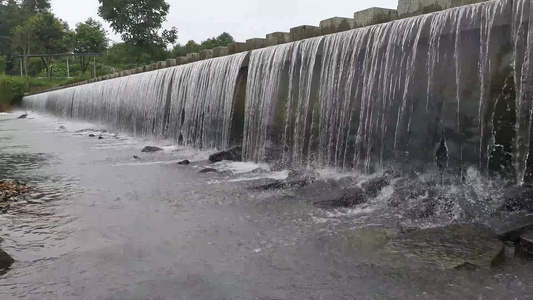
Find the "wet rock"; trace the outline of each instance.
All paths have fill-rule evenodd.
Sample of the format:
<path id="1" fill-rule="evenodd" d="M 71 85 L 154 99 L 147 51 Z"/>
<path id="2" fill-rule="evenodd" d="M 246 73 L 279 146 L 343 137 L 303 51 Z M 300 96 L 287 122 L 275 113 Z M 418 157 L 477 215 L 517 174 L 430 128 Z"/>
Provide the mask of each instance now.
<path id="1" fill-rule="evenodd" d="M 323 208 L 353 207 L 360 204 L 365 203 L 365 192 L 361 188 L 355 187 L 350 188 L 343 188 L 331 190 L 326 197 L 320 200 L 313 202 L 314 205 Z"/>
<path id="2" fill-rule="evenodd" d="M 101 136 L 98 137 L 99 140 L 103 140 L 104 138 Z"/>
<path id="3" fill-rule="evenodd" d="M 520 244 L 523 250 L 533 254 L 533 230 L 528 230 L 521 235 Z"/>
<path id="4" fill-rule="evenodd" d="M 198 173 L 217 173 L 218 171 L 217 169 L 211 168 L 206 168 L 202 170 Z"/>
<path id="5" fill-rule="evenodd" d="M 93 134 L 89 134 L 89 137 L 93 137 L 91 138 L 97 137 Z"/>
<path id="6" fill-rule="evenodd" d="M 30 192 L 30 188 L 23 184 L 17 182 L 11 181 L 0 181 L 0 202 L 15 202 L 19 200 L 25 195 Z"/>
<path id="7" fill-rule="evenodd" d="M 190 163 L 190 161 L 188 160 L 184 160 L 177 163 L 179 165 L 189 165 Z"/>
<path id="8" fill-rule="evenodd" d="M 225 151 L 222 151 L 209 156 L 209 161 L 213 163 L 218 162 L 225 160 L 230 161 L 242 161 L 242 147 L 238 146 Z"/>
<path id="9" fill-rule="evenodd" d="M 383 188 L 391 184 L 390 176 L 389 175 L 385 175 L 380 177 L 379 177 L 369 180 L 369 181 L 362 184 L 362 187 L 368 197 L 372 197 L 373 198 L 379 195 L 379 194 Z"/>
<path id="10" fill-rule="evenodd" d="M 506 211 L 522 211 L 533 212 L 533 186 L 522 186 L 520 187 L 515 187 L 507 191 L 504 195 L 504 203 L 502 209 Z"/>
<path id="11" fill-rule="evenodd" d="M 302 187 L 306 185 L 307 184 L 307 180 L 275 180 L 275 181 L 257 186 L 252 187 L 251 189 L 256 190 L 264 191 L 268 190 L 281 189 L 287 188 Z"/>
<path id="12" fill-rule="evenodd" d="M 29 204 L 42 204 L 45 202 L 41 200 L 27 200 L 25 201 Z"/>
<path id="13" fill-rule="evenodd" d="M 1 249 L 0 250 L 0 270 L 6 271 L 5 270 L 9 269 L 14 262 L 14 260 L 11 256 Z"/>
<path id="14" fill-rule="evenodd" d="M 448 153 L 448 149 L 445 138 L 442 138 L 436 152 L 435 156 L 435 160 L 437 167 L 438 170 L 442 172 L 446 170 L 448 166 L 448 158 L 449 160 Z"/>
<path id="15" fill-rule="evenodd" d="M 397 254 L 401 254 L 408 259 L 413 259 L 422 263 L 435 265 L 442 269 L 459 269 L 467 267 L 474 268 L 486 268 L 496 266 L 504 260 L 504 245 L 499 239 L 497 234 L 492 231 L 489 227 L 479 224 L 455 224 L 444 227 L 425 229 L 410 229 L 400 234 L 395 238 L 390 241 L 386 247 L 387 251 Z"/>
<path id="16" fill-rule="evenodd" d="M 18 119 L 26 119 L 28 116 L 28 114 L 23 114 L 19 116 Z"/>
<path id="17" fill-rule="evenodd" d="M 152 153 L 162 151 L 164 150 L 158 147 L 151 146 L 147 146 L 145 147 L 140 151 L 143 153 Z"/>
<path id="18" fill-rule="evenodd" d="M 506 260 L 511 259 L 515 257 L 517 252 L 517 248 L 515 244 L 513 243 L 504 243 L 504 256 Z"/>
<path id="19" fill-rule="evenodd" d="M 506 218 L 503 222 L 497 222 L 493 225 L 498 236 L 502 241 L 516 243 L 520 241 L 522 235 L 526 232 L 533 229 L 533 216 L 521 216 L 523 217 L 515 216 Z"/>

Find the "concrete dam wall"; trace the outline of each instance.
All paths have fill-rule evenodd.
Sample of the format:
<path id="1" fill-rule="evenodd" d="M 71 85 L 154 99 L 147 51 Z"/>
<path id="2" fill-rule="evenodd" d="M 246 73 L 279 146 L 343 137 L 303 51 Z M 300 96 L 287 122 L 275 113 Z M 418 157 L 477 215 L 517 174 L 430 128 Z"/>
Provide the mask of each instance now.
<path id="1" fill-rule="evenodd" d="M 533 149 L 531 134 L 533 87 L 533 8 L 530 0 L 499 0 L 464 6 L 424 15 L 383 22 L 416 12 L 418 1 L 401 1 L 398 11 L 373 9 L 358 13 L 354 19 L 336 18 L 323 21 L 319 27 L 305 26 L 294 28 L 288 33 L 273 33 L 262 39 L 254 39 L 121 73 L 86 84 L 24 97 L 24 104 L 28 109 L 51 112 L 62 117 L 101 122 L 119 130 L 157 138 L 170 138 L 182 144 L 200 148 L 223 148 L 242 144 L 245 158 L 254 161 L 274 161 L 289 167 L 329 167 L 364 170 L 370 172 L 398 163 L 421 169 L 434 166 L 436 149 L 441 145 L 445 148 L 448 167 L 453 172 L 460 172 L 470 165 L 486 173 L 514 178 L 518 183 L 532 179 Z M 442 9 L 458 2 L 436 0 Z M 353 29 L 370 21 L 380 24 Z"/>

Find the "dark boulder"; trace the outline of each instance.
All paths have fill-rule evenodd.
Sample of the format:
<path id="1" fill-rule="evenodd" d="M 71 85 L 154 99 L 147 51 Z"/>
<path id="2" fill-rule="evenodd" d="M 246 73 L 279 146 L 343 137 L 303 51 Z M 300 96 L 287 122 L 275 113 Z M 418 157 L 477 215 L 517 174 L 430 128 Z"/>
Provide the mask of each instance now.
<path id="1" fill-rule="evenodd" d="M 218 162 L 225 160 L 230 161 L 242 161 L 242 147 L 238 146 L 225 151 L 222 151 L 209 156 L 209 161 L 213 163 Z"/>
<path id="2" fill-rule="evenodd" d="M 198 173 L 217 173 L 218 171 L 217 169 L 211 168 L 206 168 L 202 170 Z"/>
<path id="3" fill-rule="evenodd" d="M 28 116 L 28 114 L 23 114 L 19 116 L 18 119 L 26 119 Z"/>
<path id="4" fill-rule="evenodd" d="M 4 251 L 0 249 L 0 271 L 4 271 L 10 268 L 13 263 L 14 263 L 14 259 L 8 254 Z"/>
<path id="5" fill-rule="evenodd" d="M 507 242 L 518 243 L 520 240 L 522 235 L 526 232 L 533 229 L 533 216 L 511 216 L 513 217 L 506 216 L 500 221 L 494 221 L 493 227 L 501 240 Z"/>
<path id="6" fill-rule="evenodd" d="M 147 146 L 143 148 L 141 152 L 144 153 L 152 153 L 162 151 L 164 150 L 158 147 L 151 146 Z"/>
<path id="7" fill-rule="evenodd" d="M 504 195 L 504 203 L 502 209 L 506 211 L 522 211 L 533 212 L 533 186 L 523 186 L 521 187 L 515 187 L 507 191 Z"/>
<path id="8" fill-rule="evenodd" d="M 190 163 L 190 161 L 188 160 L 184 160 L 177 163 L 179 165 L 189 165 Z"/>
<path id="9" fill-rule="evenodd" d="M 304 186 L 307 184 L 307 180 L 275 180 L 275 181 L 268 183 L 252 187 L 251 189 L 256 190 L 266 191 L 267 190 L 282 189 L 287 188 L 300 187 Z"/>
<path id="10" fill-rule="evenodd" d="M 98 137 L 99 140 L 103 140 L 104 138 L 101 136 Z"/>
<path id="11" fill-rule="evenodd" d="M 89 134 L 89 137 L 93 137 L 91 138 L 97 137 L 93 134 Z"/>
<path id="12" fill-rule="evenodd" d="M 386 175 L 379 177 L 369 180 L 369 181 L 362 184 L 362 187 L 368 197 L 375 198 L 373 197 L 379 196 L 378 195 L 384 187 L 388 186 L 391 182 L 390 177 L 389 175 Z"/>
<path id="13" fill-rule="evenodd" d="M 323 195 L 323 198 L 319 200 L 313 202 L 314 205 L 321 208 L 329 208 L 352 207 L 364 203 L 365 203 L 365 193 L 361 188 L 355 187 L 350 188 L 335 188 L 331 189 Z"/>

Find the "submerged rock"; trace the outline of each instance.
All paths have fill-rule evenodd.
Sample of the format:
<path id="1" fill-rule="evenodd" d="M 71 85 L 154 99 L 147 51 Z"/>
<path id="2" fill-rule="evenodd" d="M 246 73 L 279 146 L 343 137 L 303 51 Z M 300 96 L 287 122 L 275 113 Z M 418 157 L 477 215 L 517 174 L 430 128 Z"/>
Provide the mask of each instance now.
<path id="1" fill-rule="evenodd" d="M 189 165 L 190 163 L 190 161 L 188 160 L 184 160 L 177 163 L 179 165 Z"/>
<path id="2" fill-rule="evenodd" d="M 143 148 L 141 152 L 144 153 L 152 153 L 162 151 L 164 150 L 158 147 L 151 146 L 147 146 Z"/>
<path id="3" fill-rule="evenodd" d="M 217 169 L 211 168 L 206 168 L 202 170 L 198 173 L 217 173 L 218 171 Z"/>
<path id="4" fill-rule="evenodd" d="M 222 151 L 209 156 L 209 161 L 213 163 L 218 162 L 225 160 L 230 161 L 242 161 L 242 147 L 238 146 L 225 151 Z"/>
<path id="5" fill-rule="evenodd" d="M 493 267 L 500 263 L 504 260 L 504 245 L 499 239 L 497 234 L 492 231 L 489 227 L 479 224 L 455 224 L 444 227 L 425 229 L 410 229 L 400 234 L 386 245 L 386 250 L 393 253 L 400 254 L 410 259 L 414 259 L 421 262 L 435 265 L 442 269 L 460 269 L 465 267 L 482 268 Z"/>
<path id="6" fill-rule="evenodd" d="M 14 259 L 11 256 L 1 249 L 0 250 L 0 271 L 4 271 L 10 268 L 13 263 L 14 263 Z"/>
<path id="7" fill-rule="evenodd" d="M 59 130 L 64 131 L 66 130 L 66 127 L 65 126 L 61 126 L 60 125 Z"/>
<path id="8" fill-rule="evenodd" d="M 18 119 L 26 119 L 28 116 L 28 114 L 23 114 L 19 116 Z"/>

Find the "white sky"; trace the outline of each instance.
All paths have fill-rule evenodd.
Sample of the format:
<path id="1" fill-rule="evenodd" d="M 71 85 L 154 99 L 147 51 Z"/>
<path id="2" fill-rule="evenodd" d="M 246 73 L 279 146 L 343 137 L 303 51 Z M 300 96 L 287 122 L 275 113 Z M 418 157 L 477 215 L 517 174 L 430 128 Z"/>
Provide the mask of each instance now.
<path id="1" fill-rule="evenodd" d="M 266 34 L 278 31 L 288 32 L 290 28 L 302 25 L 318 25 L 321 20 L 337 16 L 342 17 L 353 17 L 353 13 L 370 7 L 397 8 L 397 0 L 228 0 L 224 1 L 218 0 L 166 0 L 170 5 L 170 11 L 164 26 L 168 28 L 174 26 L 178 27 L 179 42 L 183 44 L 192 39 L 198 42 L 225 32 L 229 33 L 238 41 L 244 41 L 250 38 L 264 38 Z M 53 12 L 60 18 L 68 22 L 71 28 L 74 28 L 75 24 L 91 17 L 103 21 L 97 16 L 98 0 L 51 0 Z M 112 32 L 106 23 L 102 22 L 107 28 L 110 39 L 114 41 L 120 41 L 120 37 Z"/>

